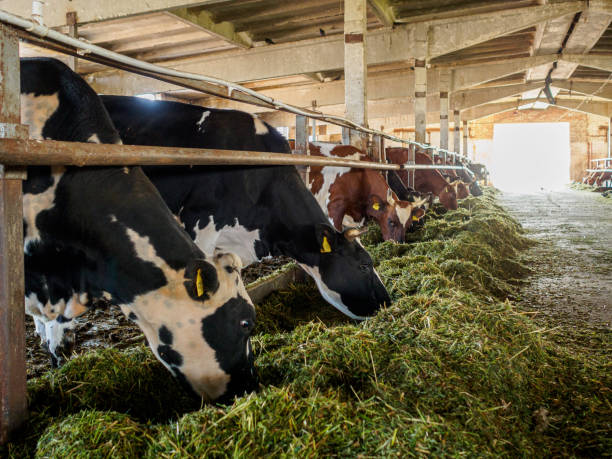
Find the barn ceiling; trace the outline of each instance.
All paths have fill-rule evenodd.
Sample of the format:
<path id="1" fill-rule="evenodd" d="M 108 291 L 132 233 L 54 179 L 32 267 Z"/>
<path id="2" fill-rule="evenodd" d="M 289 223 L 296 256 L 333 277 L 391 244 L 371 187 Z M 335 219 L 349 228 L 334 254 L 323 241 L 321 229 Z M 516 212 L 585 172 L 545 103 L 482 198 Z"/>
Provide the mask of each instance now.
<path id="1" fill-rule="evenodd" d="M 128 4 L 87 0 L 57 0 L 45 13 L 46 24 L 68 33 L 63 16 L 68 9 L 77 11 L 78 37 L 111 50 L 149 62 L 220 77 L 225 76 L 255 90 L 286 97 L 283 101 L 293 103 L 293 94 L 300 94 L 300 104 L 310 99 L 321 107 L 337 105 L 337 98 L 320 95 L 329 93 L 343 81 L 342 62 L 319 64 L 321 54 L 332 53 L 341 43 L 344 25 L 344 0 L 306 0 L 287 2 L 275 0 L 213 0 L 194 2 L 175 0 L 133 0 Z M 558 83 L 560 99 L 567 96 L 587 98 L 609 93 L 607 86 L 611 73 L 605 68 L 563 61 L 553 62 L 562 52 L 574 55 L 612 57 L 612 7 L 607 0 L 593 0 L 589 3 L 563 0 L 368 0 L 367 24 L 369 37 L 376 37 L 382 43 L 393 43 L 408 36 L 412 27 L 424 23 L 446 30 L 470 29 L 478 18 L 492 18 L 500 26 L 479 39 L 461 41 L 462 34 L 449 35 L 446 44 L 440 39 L 428 61 L 430 74 L 446 68 L 467 74 L 470 68 L 477 67 L 485 77 L 468 79 L 468 87 L 457 87 L 460 91 L 537 84 L 548 78 Z M 119 93 L 151 92 L 162 93 L 162 97 L 214 103 L 211 99 L 197 92 L 159 84 L 142 84 L 119 72 L 81 59 L 77 68 L 100 92 Z M 409 77 L 414 62 L 408 44 L 402 54 L 376 55 L 368 67 L 368 77 L 374 81 L 387 82 L 394 76 Z M 0 8 L 29 17 L 30 0 L 0 0 Z M 21 53 L 25 56 L 53 53 L 22 43 Z M 592 93 L 572 91 L 563 87 L 588 83 Z M 277 65 L 281 60 L 296 59 L 295 70 Z M 251 62 L 271 59 L 263 70 L 257 71 Z M 409 97 L 403 90 L 398 90 L 397 99 Z M 394 96 L 378 90 L 381 99 Z M 431 89 L 435 94 L 437 82 L 434 78 Z"/>

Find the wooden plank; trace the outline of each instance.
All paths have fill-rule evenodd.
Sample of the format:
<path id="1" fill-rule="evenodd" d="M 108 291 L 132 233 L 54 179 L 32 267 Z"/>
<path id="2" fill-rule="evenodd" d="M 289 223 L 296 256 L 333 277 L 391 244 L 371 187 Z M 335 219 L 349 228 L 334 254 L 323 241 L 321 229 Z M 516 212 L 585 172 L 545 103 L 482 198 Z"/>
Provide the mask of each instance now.
<path id="1" fill-rule="evenodd" d="M 0 164 L 0 350 L 2 354 L 0 358 L 0 444 L 7 442 L 12 434 L 22 426 L 27 417 L 26 378 L 25 359 L 24 290 L 22 183 L 21 176 L 12 175 L 10 170 Z M 19 122 L 19 77 L 18 40 L 4 25 L 0 25 L 0 123 L 5 123 L 0 133 L 15 134 L 21 131 L 14 126 Z"/>

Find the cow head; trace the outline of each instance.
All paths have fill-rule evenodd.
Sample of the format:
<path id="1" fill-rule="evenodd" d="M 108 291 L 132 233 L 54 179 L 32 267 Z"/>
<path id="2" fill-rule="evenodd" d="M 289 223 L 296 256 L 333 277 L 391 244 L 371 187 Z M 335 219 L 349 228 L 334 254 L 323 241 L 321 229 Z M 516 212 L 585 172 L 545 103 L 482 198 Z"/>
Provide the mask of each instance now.
<path id="1" fill-rule="evenodd" d="M 339 310 L 350 317 L 361 320 L 376 313 L 380 307 L 391 302 L 389 295 L 378 274 L 374 269 L 372 259 L 358 240 L 361 230 L 355 229 L 349 229 L 340 233 L 328 224 L 321 223 L 315 225 L 311 234 L 304 234 L 304 239 L 310 240 L 308 251 L 302 254 L 300 264 L 305 271 L 313 277 L 323 297 L 331 304 Z"/>
<path id="2" fill-rule="evenodd" d="M 472 195 L 478 197 L 476 196 L 480 196 L 483 194 L 482 190 L 478 184 L 476 180 L 473 180 L 469 185 L 469 190 Z"/>
<path id="3" fill-rule="evenodd" d="M 398 213 L 397 200 L 390 196 L 392 192 L 389 188 L 387 198 L 383 200 L 380 196 L 373 194 L 368 197 L 366 212 L 367 217 L 376 221 L 380 225 L 382 236 L 384 240 L 393 240 L 399 242 L 404 242 L 405 236 L 404 224 L 400 220 Z"/>
<path id="4" fill-rule="evenodd" d="M 255 325 L 255 311 L 240 277 L 241 261 L 233 254 L 219 253 L 208 259 L 193 259 L 185 269 L 173 270 L 167 266 L 161 267 L 167 283 L 162 288 L 136 297 L 130 306 L 121 306 L 125 313 L 141 327 L 153 352 L 183 385 L 205 399 L 225 401 L 255 389 L 258 383 L 250 341 L 250 336 Z"/>
<path id="5" fill-rule="evenodd" d="M 441 204 L 447 209 L 451 210 L 455 210 L 458 208 L 457 197 L 455 189 L 451 184 L 447 184 L 438 194 L 438 198 Z"/>
<path id="6" fill-rule="evenodd" d="M 422 207 L 425 203 L 427 199 L 422 199 L 412 196 L 412 201 L 396 201 L 396 211 L 405 232 L 409 232 L 415 222 L 417 222 L 425 215 L 425 211 Z"/>
<path id="7" fill-rule="evenodd" d="M 467 184 L 460 180 L 459 180 L 455 182 L 457 199 L 463 199 L 468 197 L 470 193 L 469 194 L 469 189 Z"/>

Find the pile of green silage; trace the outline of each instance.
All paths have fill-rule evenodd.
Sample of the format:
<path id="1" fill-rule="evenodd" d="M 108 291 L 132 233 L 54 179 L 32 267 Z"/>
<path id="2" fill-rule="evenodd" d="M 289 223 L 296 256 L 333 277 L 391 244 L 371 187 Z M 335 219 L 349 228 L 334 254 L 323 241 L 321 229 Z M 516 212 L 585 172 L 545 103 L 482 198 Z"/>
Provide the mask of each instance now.
<path id="1" fill-rule="evenodd" d="M 611 366 L 607 352 L 579 353 L 548 338 L 555 331 L 541 328 L 509 301 L 519 281 L 529 270 L 519 262 L 520 252 L 530 244 L 515 221 L 495 203 L 494 193 L 488 189 L 483 197 L 464 199 L 459 210 L 445 213 L 437 207 L 422 229 L 410 235 L 408 244 L 381 243 L 375 228 L 364 238 L 394 303 L 366 322 L 358 324 L 332 313 L 310 284 L 275 293 L 258 307 L 259 332 L 253 341 L 262 383 L 261 392 L 239 398 L 230 406 L 201 406 L 188 399 L 148 350 L 140 348 L 119 352 L 109 349 L 74 359 L 62 368 L 29 383 L 32 417 L 24 436 L 0 452 L 19 457 L 35 454 L 40 457 L 246 457 L 279 456 L 297 457 L 358 456 L 516 456 L 605 455 L 612 451 Z M 598 342 L 609 349 L 609 335 Z"/>

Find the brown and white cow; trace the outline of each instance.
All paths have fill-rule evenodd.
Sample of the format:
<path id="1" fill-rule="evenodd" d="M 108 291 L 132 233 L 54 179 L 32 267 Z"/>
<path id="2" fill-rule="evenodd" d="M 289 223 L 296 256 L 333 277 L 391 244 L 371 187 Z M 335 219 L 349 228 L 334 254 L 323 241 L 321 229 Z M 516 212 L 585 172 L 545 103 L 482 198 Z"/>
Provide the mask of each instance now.
<path id="1" fill-rule="evenodd" d="M 334 227 L 340 231 L 343 227 L 356 227 L 361 225 L 368 219 L 373 219 L 379 224 L 384 240 L 394 240 L 402 243 L 405 238 L 405 232 L 412 225 L 413 211 L 416 217 L 422 216 L 423 212 L 419 203 L 400 201 L 379 172 L 375 170 L 330 166 L 312 166 L 308 185 L 320 206 L 327 214 Z M 368 160 L 367 156 L 354 146 L 314 142 L 310 144 L 310 154 L 318 156 L 339 157 L 360 160 Z"/>
<path id="2" fill-rule="evenodd" d="M 469 186 L 469 182 L 466 183 L 462 177 L 460 177 L 456 171 L 452 169 L 444 169 L 440 171 L 443 176 L 454 188 L 456 193 L 457 199 L 463 199 L 468 197 L 470 193 L 468 186 Z M 443 157 L 438 155 L 434 157 L 434 163 L 440 165 L 455 165 L 448 157 L 445 161 Z"/>
<path id="3" fill-rule="evenodd" d="M 438 170 L 415 170 L 414 190 L 424 193 L 432 193 L 437 196 L 440 202 L 445 208 L 453 210 L 457 209 L 457 194 L 455 189 L 442 175 Z M 386 150 L 387 159 L 394 164 L 405 164 L 408 160 L 409 148 L 389 147 Z M 426 153 L 419 151 L 415 151 L 415 163 L 423 165 L 433 164 L 431 159 Z M 406 184 L 408 180 L 408 170 L 402 170 L 397 173 Z"/>

